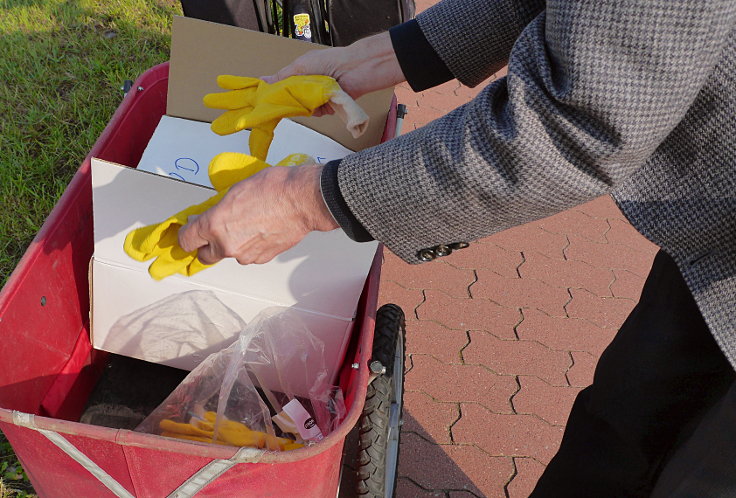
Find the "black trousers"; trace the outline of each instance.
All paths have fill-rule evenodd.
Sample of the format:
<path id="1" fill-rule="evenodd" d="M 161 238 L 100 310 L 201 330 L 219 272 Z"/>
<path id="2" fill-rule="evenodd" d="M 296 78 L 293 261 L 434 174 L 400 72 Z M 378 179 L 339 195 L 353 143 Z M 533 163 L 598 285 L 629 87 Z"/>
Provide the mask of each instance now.
<path id="1" fill-rule="evenodd" d="M 601 357 L 596 369 L 593 384 L 579 393 L 573 406 L 560 448 L 539 481 L 531 497 L 617 497 L 672 496 L 713 497 L 736 496 L 736 388 L 732 389 L 736 375 L 712 337 L 674 261 L 660 250 L 642 292 L 641 299 Z"/>

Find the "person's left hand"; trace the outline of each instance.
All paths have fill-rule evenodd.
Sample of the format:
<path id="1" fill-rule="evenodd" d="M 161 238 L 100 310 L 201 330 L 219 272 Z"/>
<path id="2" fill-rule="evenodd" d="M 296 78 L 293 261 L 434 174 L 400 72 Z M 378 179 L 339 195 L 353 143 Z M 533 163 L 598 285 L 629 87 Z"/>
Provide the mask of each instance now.
<path id="1" fill-rule="evenodd" d="M 234 185 L 218 204 L 179 230 L 179 245 L 187 252 L 198 250 L 198 259 L 205 264 L 213 264 L 226 257 L 234 257 L 240 264 L 265 263 L 297 244 L 311 231 L 328 231 L 339 227 L 325 204 L 320 191 L 320 177 L 322 166 L 312 164 L 301 166 L 268 168 Z"/>

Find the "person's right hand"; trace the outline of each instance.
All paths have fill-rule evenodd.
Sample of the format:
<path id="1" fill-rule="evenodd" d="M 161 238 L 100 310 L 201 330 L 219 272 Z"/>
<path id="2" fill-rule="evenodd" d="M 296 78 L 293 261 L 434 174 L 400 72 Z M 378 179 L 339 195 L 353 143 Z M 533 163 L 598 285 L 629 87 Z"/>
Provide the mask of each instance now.
<path id="1" fill-rule="evenodd" d="M 273 75 L 261 77 L 268 83 L 273 83 L 294 75 L 304 75 L 319 74 L 334 77 L 342 89 L 354 99 L 371 92 L 391 87 L 405 80 L 393 48 L 389 33 L 385 32 L 362 39 L 346 47 L 338 47 L 311 51 L 299 57 Z M 333 113 L 328 106 L 323 106 L 314 113 L 315 116 Z"/>

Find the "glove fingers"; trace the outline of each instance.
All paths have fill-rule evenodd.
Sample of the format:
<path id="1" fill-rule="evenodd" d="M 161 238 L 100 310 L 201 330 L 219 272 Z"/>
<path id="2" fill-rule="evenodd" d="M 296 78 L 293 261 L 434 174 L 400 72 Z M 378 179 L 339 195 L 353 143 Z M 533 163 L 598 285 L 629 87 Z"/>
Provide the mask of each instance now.
<path id="1" fill-rule="evenodd" d="M 211 127 L 212 131 L 220 135 L 226 135 L 257 126 L 266 120 L 266 117 L 254 112 L 256 110 L 245 110 L 239 109 L 235 110 L 226 111 L 212 122 Z"/>
<path id="2" fill-rule="evenodd" d="M 151 236 L 153 232 L 157 229 L 158 225 L 151 225 L 131 231 L 127 234 L 124 243 L 124 251 L 132 258 L 138 261 L 146 261 L 154 256 L 150 250 L 145 251 L 141 248 L 145 245 L 149 246 L 146 242 Z"/>
<path id="3" fill-rule="evenodd" d="M 223 190 L 248 177 L 253 175 L 269 166 L 267 163 L 252 156 L 240 153 L 226 152 L 214 157 L 210 163 L 208 171 L 210 180 L 215 189 L 219 191 Z"/>
<path id="4" fill-rule="evenodd" d="M 192 276 L 201 271 L 215 265 L 207 265 L 201 262 L 198 257 L 194 257 L 190 263 L 183 269 L 178 272 L 188 276 Z"/>
<path id="5" fill-rule="evenodd" d="M 179 272 L 188 266 L 195 257 L 193 253 L 185 252 L 178 244 L 178 231 L 182 225 L 174 224 L 160 237 L 158 244 L 159 252 L 158 258 L 149 266 L 149 273 L 154 279 L 159 280 Z"/>
<path id="6" fill-rule="evenodd" d="M 275 125 L 274 126 L 254 128 L 251 132 L 249 139 L 250 154 L 263 161 L 266 160 L 267 153 L 274 136 L 273 132 Z"/>
<path id="7" fill-rule="evenodd" d="M 186 223 L 186 215 L 183 223 L 178 222 L 179 218 L 191 208 L 187 209 L 158 224 L 151 225 L 134 230 L 127 235 L 124 244 L 124 249 L 129 256 L 139 261 L 145 261 L 155 256 L 159 253 L 159 242 L 169 228 L 174 224 L 178 223 L 182 224 Z"/>
<path id="8" fill-rule="evenodd" d="M 266 83 L 258 78 L 228 75 L 219 75 L 217 78 L 217 83 L 221 88 L 234 90 L 235 89 L 256 88 L 262 83 Z"/>
<path id="9" fill-rule="evenodd" d="M 214 93 L 206 94 L 203 99 L 203 103 L 208 107 L 218 109 L 226 109 L 231 110 L 247 108 L 252 110 L 256 96 L 256 88 L 247 88 L 249 89 L 235 90 L 227 92 Z"/>

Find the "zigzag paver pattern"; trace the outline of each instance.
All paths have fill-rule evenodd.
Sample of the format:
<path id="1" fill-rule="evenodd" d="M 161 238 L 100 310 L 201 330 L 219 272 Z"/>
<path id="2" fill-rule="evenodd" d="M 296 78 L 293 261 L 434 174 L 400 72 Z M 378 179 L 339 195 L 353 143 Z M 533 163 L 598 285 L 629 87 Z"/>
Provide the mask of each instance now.
<path id="1" fill-rule="evenodd" d="M 502 232 L 472 243 L 470 247 L 425 265 L 407 265 L 386 250 L 378 304 L 391 302 L 401 306 L 407 317 L 407 374 L 398 487 L 398 497 L 526 497 L 558 448 L 570 408 L 578 391 L 590 384 L 598 358 L 637 301 L 657 248 L 634 231 L 609 197 L 603 197 L 554 216 Z M 405 84 L 396 89 L 397 100 L 409 108 L 402 132 L 414 130 L 472 99 L 484 85 L 471 90 L 454 81 L 417 94 Z M 436 2 L 432 0 L 417 1 L 418 11 Z"/>

